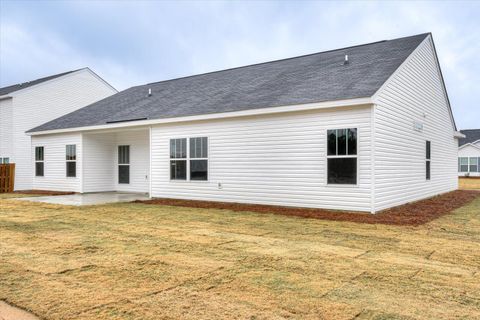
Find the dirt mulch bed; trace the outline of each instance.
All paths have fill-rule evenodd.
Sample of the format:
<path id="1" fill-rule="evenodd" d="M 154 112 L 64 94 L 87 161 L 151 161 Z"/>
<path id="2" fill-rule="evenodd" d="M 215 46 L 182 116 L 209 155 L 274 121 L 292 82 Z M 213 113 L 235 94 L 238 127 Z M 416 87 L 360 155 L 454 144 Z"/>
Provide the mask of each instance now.
<path id="1" fill-rule="evenodd" d="M 39 190 L 20 190 L 18 191 L 14 191 L 13 193 L 23 194 L 40 195 L 50 196 L 61 195 L 70 195 L 75 193 L 73 192 L 65 192 L 59 191 Z"/>
<path id="2" fill-rule="evenodd" d="M 456 209 L 465 205 L 480 196 L 480 192 L 476 191 L 457 190 L 452 192 L 385 210 L 376 214 L 318 209 L 301 208 L 260 205 L 232 203 L 205 201 L 184 200 L 160 198 L 142 201 L 138 200 L 133 202 L 140 203 L 158 205 L 179 206 L 195 208 L 216 209 L 223 209 L 235 211 L 248 211 L 260 213 L 267 213 L 320 219 L 338 221 L 345 221 L 372 224 L 403 225 L 417 226 L 427 223 Z"/>

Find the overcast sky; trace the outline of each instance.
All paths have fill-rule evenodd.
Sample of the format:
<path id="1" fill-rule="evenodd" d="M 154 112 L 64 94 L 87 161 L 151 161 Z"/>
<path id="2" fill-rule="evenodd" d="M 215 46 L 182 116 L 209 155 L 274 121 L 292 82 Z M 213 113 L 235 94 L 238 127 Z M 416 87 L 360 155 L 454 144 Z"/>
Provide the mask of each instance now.
<path id="1" fill-rule="evenodd" d="M 135 85 L 183 76 L 343 47 L 432 31 L 457 124 L 460 129 L 480 128 L 480 2 L 302 2 L 298 1 L 266 2 L 230 2 L 90 1 L 0 1 L 0 87 L 87 66 L 96 72 L 119 90 Z"/>

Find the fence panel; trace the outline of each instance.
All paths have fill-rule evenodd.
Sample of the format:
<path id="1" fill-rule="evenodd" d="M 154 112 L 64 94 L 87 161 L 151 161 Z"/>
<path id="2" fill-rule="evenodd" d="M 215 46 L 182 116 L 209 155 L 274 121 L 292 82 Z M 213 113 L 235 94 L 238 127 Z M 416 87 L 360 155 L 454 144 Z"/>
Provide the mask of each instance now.
<path id="1" fill-rule="evenodd" d="M 15 165 L 16 164 L 13 163 L 9 164 L 0 164 L 0 193 L 4 193 L 13 192 L 14 188 L 15 169 Z"/>

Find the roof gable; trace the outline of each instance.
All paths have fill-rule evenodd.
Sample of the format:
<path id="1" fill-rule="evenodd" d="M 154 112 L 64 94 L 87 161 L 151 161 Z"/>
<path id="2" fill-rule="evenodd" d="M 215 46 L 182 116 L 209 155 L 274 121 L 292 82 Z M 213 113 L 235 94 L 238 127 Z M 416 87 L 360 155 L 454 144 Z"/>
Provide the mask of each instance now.
<path id="1" fill-rule="evenodd" d="M 427 33 L 415 36 L 351 47 L 220 71 L 153 83 L 131 88 L 38 127 L 30 131 L 41 131 L 102 125 L 115 122 L 143 119 L 161 119 L 238 111 L 339 100 L 371 97 L 428 35 Z M 349 63 L 344 63 L 345 55 L 349 55 Z M 150 88 L 152 95 L 148 94 Z"/>
<path id="2" fill-rule="evenodd" d="M 72 73 L 83 69 L 76 69 L 78 70 L 74 70 L 53 75 L 22 83 L 12 85 L 0 88 L 0 96 L 7 95 L 11 93 L 43 83 Z"/>

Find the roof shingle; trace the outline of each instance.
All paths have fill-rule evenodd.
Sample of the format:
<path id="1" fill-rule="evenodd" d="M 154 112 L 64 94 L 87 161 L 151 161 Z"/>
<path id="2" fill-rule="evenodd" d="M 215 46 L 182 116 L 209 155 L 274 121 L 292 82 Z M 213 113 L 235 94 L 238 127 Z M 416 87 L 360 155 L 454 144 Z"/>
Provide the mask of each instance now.
<path id="1" fill-rule="evenodd" d="M 471 129 L 467 130 L 461 130 L 459 131 L 467 137 L 460 139 L 459 140 L 459 146 L 465 145 L 465 144 L 474 142 L 480 140 L 480 129 Z"/>
<path id="2" fill-rule="evenodd" d="M 421 34 L 393 40 L 384 41 L 258 64 L 147 84 L 130 88 L 33 129 L 30 132 L 91 126 L 142 118 L 151 119 L 158 119 L 235 111 L 348 99 L 369 97 L 373 95 L 411 53 L 429 34 Z M 344 64 L 345 54 L 349 55 L 349 64 Z M 150 88 L 153 95 L 147 96 Z"/>

